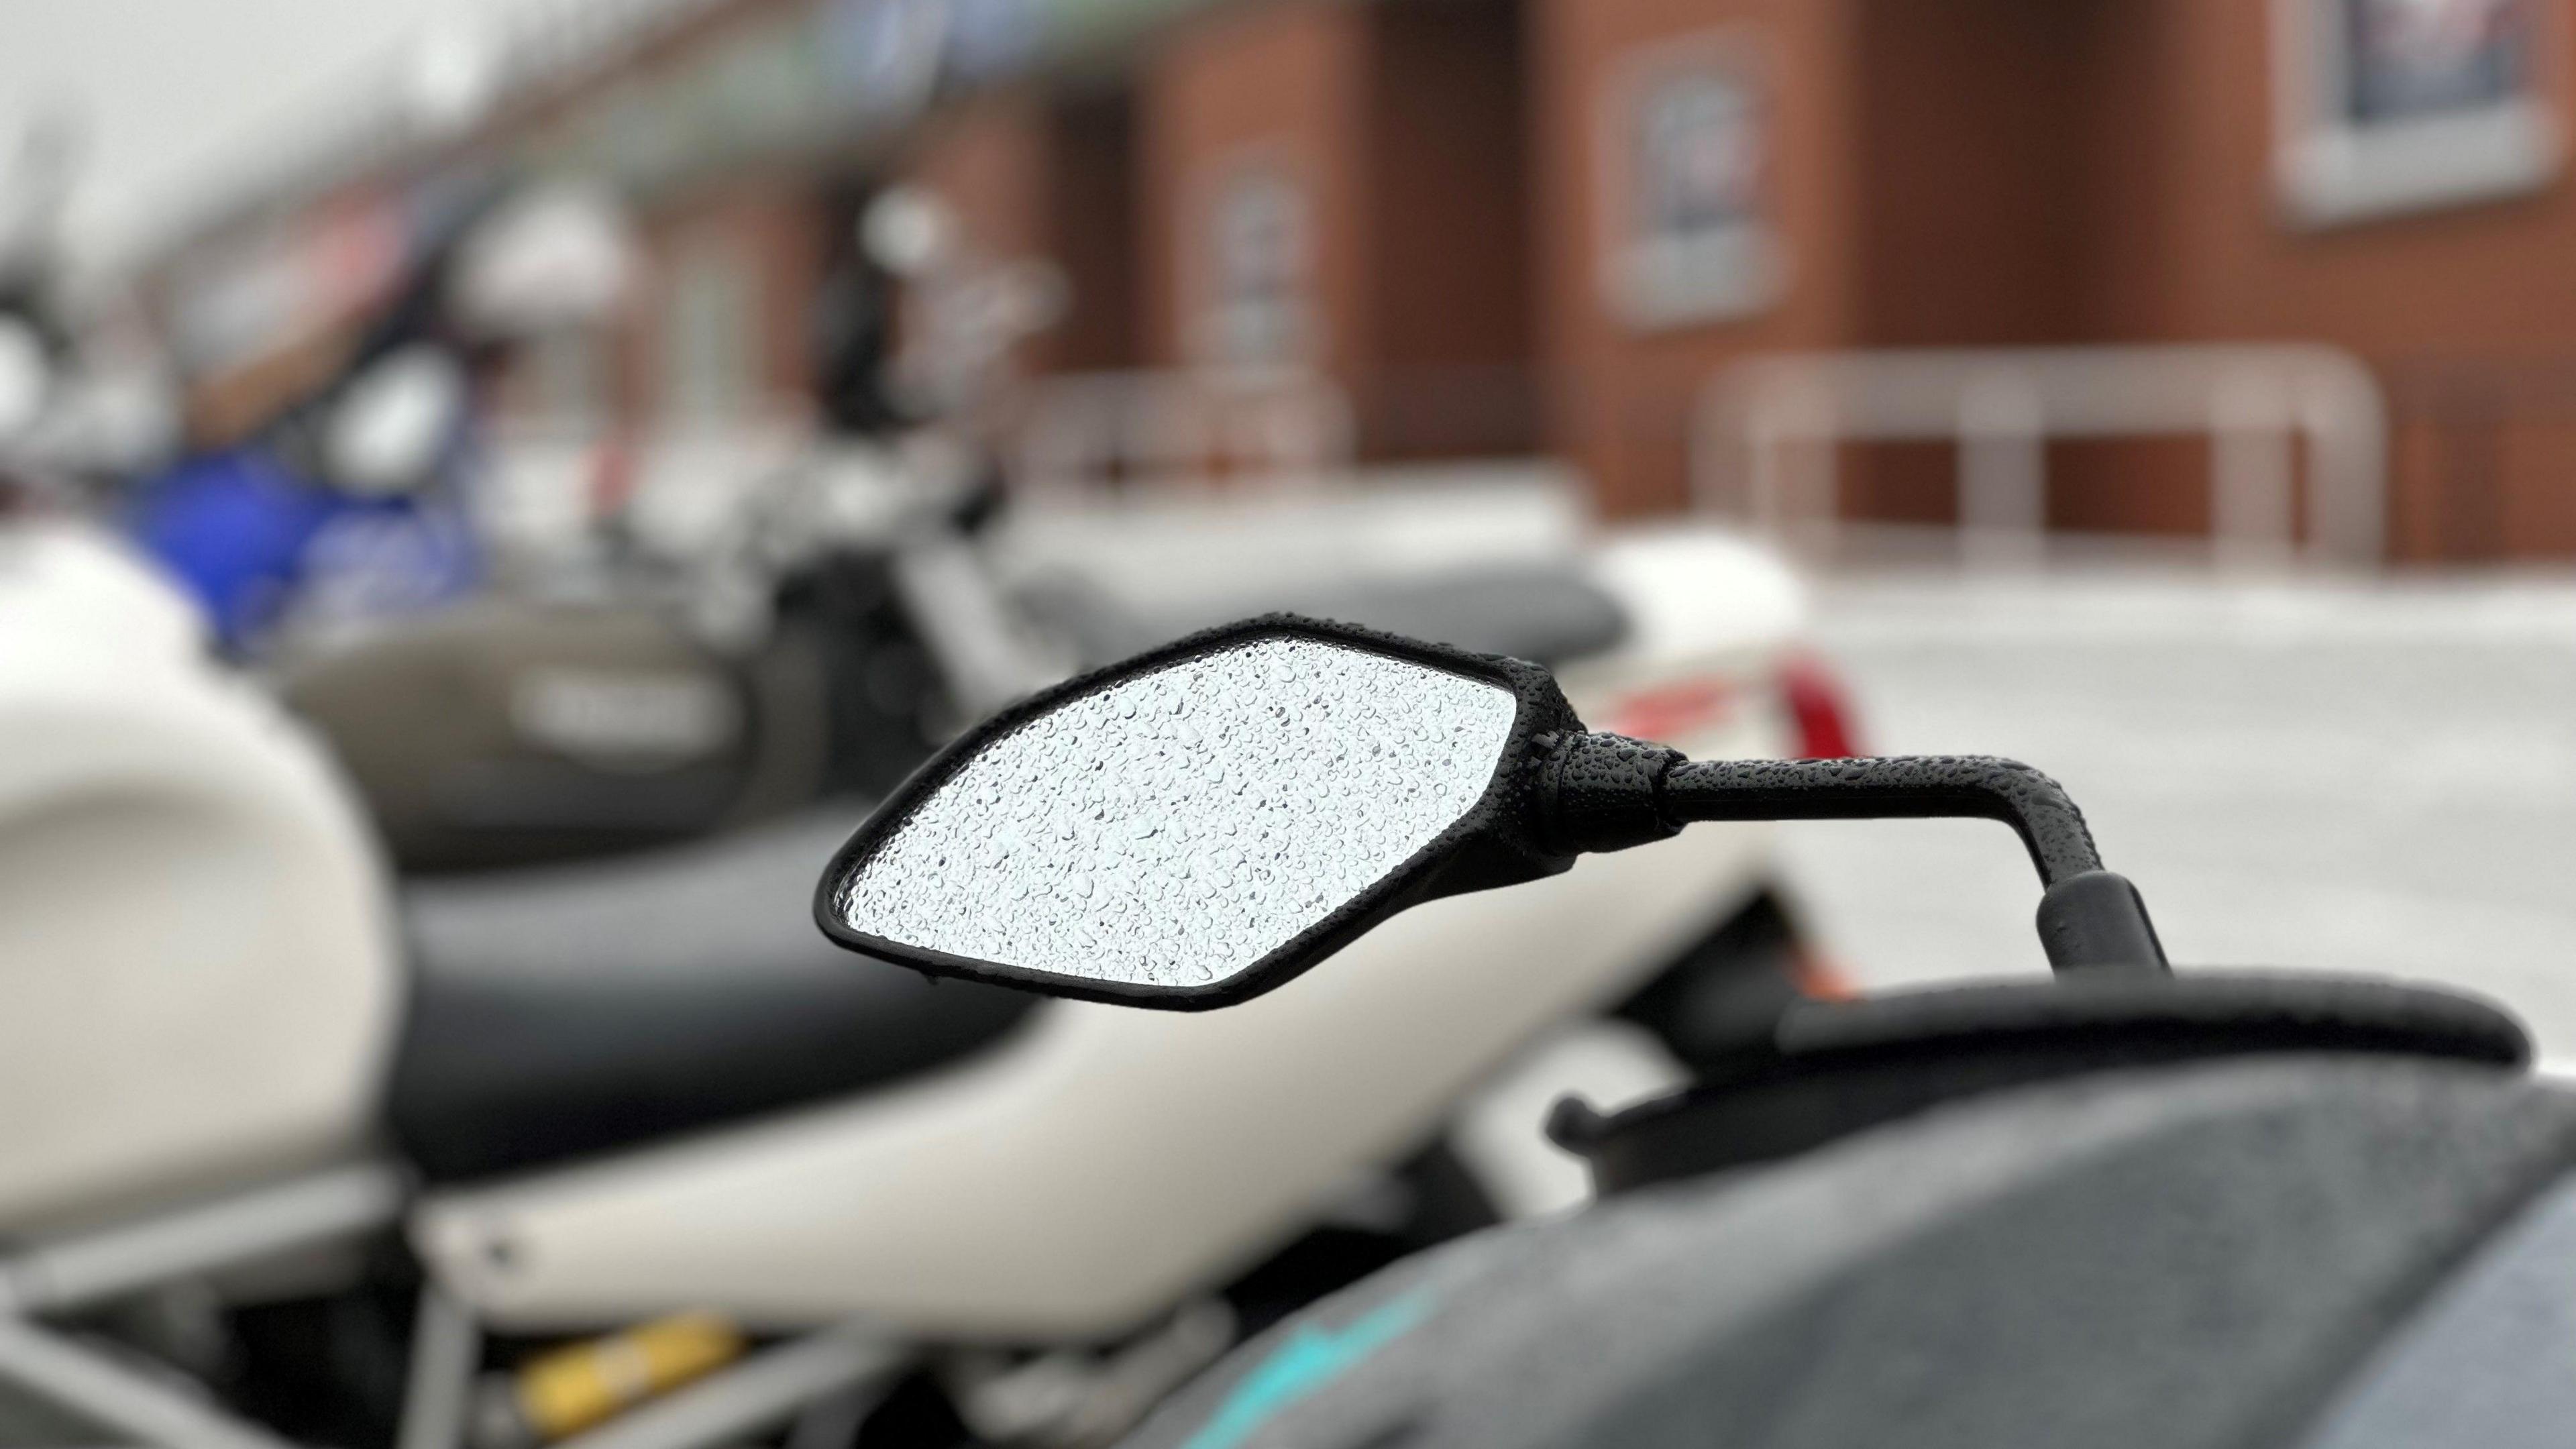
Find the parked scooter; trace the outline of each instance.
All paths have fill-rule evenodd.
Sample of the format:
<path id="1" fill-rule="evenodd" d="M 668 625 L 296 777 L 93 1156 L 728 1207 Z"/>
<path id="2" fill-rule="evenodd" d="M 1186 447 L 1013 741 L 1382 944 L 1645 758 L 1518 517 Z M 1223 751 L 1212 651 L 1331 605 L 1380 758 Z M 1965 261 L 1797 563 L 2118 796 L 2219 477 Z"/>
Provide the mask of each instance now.
<path id="1" fill-rule="evenodd" d="M 2056 977 L 1801 1006 L 1690 1089 L 1604 1117 L 1577 1102 L 1558 1108 L 1554 1132 L 1620 1200 L 1572 1219 L 1487 1234 L 1392 1269 L 1281 1327 L 1175 1401 L 1134 1442 L 1157 1449 L 1905 1444 L 2202 1446 L 2556 1442 L 2576 1320 L 2559 1308 L 2576 1216 L 2576 1094 L 2531 1083 L 2522 1029 L 2491 1006 L 2443 991 L 2334 977 L 2172 972 L 2137 889 L 2104 866 L 2082 817 L 2058 785 L 2020 763 L 1979 757 L 1697 762 L 1665 747 L 1588 730 L 1549 677 L 1531 666 L 1283 615 L 1202 634 L 1050 691 L 965 736 L 888 800 L 837 856 L 814 901 L 824 933 L 850 949 L 940 975 L 1128 1006 L 1195 1012 L 1314 990 L 1305 972 L 1467 892 L 1534 889 L 1716 821 L 1935 816 L 1991 817 L 2018 832 L 2043 881 L 2037 926 Z M 1336 986 L 1409 963 L 1341 960 L 1321 977 Z"/>
<path id="2" fill-rule="evenodd" d="M 1352 949 L 1380 967 L 1223 1015 L 1189 1017 L 1050 1003 L 849 960 L 812 935 L 800 903 L 850 814 L 828 810 L 667 854 L 392 894 L 367 827 L 325 755 L 250 681 L 208 654 L 189 609 L 114 542 L 60 518 L 0 533 L 0 954 L 14 967 L 0 1034 L 0 1093 L 31 1108 L 0 1120 L 0 1420 L 29 1442 L 497 1444 L 571 1434 L 579 1445 L 715 1445 L 793 1422 L 806 1443 L 942 1441 L 1079 1445 L 1109 1437 L 1246 1329 L 1487 1215 L 1562 1207 L 1580 1196 L 1520 1102 L 1652 1085 L 1788 999 L 1797 958 L 1763 890 L 1761 832 L 1710 831 L 1454 914 L 1427 907 Z M 1674 736 L 1727 755 L 1775 754 L 1793 735 L 1763 681 L 1781 641 L 1745 637 Z M 566 1360 L 539 1348 L 652 1323 Z"/>

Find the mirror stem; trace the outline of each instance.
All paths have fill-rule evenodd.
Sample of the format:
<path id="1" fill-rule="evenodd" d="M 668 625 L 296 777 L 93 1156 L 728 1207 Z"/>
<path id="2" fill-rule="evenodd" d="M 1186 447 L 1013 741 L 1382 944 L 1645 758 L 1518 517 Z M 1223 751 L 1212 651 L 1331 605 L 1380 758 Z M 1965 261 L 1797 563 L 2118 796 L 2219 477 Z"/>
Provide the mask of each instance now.
<path id="1" fill-rule="evenodd" d="M 1686 761 L 1677 751 L 1612 735 L 1579 733 L 1559 740 L 1542 765 L 1540 797 L 1543 828 L 1559 845 L 1577 851 L 1614 850 L 1667 837 L 1688 823 L 1798 819 L 1987 818 L 2010 824 L 2020 836 L 2046 886 L 2037 921 L 2051 965 L 2057 970 L 2103 967 L 2165 971 L 2166 958 L 2140 896 L 2128 880 L 2105 869 L 2081 813 L 2057 782 L 2025 764 L 1995 757 L 1941 756 L 1813 760 Z"/>

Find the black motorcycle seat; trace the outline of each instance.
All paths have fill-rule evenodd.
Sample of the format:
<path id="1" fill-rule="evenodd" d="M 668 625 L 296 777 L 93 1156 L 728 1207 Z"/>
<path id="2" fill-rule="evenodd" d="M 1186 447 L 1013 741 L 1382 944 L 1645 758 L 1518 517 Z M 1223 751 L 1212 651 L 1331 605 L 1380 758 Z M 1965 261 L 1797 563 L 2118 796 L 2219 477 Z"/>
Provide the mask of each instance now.
<path id="1" fill-rule="evenodd" d="M 935 984 L 909 970 L 851 955 L 829 944 L 811 922 L 810 897 L 829 857 L 857 824 L 858 813 L 842 805 L 728 837 L 641 856 L 419 886 L 405 903 L 413 984 L 389 1085 L 389 1119 L 398 1146 L 432 1180 L 467 1179 L 609 1151 L 788 1107 L 861 1092 L 950 1063 L 1001 1037 L 1037 1000 L 1027 994 L 964 983 Z"/>
<path id="2" fill-rule="evenodd" d="M 1032 592 L 1030 608 L 1069 635 L 1087 664 L 1106 664 L 1214 624 L 1277 610 L 1366 626 L 1487 654 L 1502 654 L 1554 667 L 1607 651 L 1625 640 L 1631 624 L 1619 601 L 1572 566 L 1534 562 L 1484 566 L 1413 578 L 1371 579 L 1243 592 L 1187 609 L 1146 612 L 1126 608 L 1079 582 L 1057 582 Z"/>
<path id="3" fill-rule="evenodd" d="M 1259 1449 L 1401 1444 L 1407 1449 L 1790 1449 L 1901 1444 L 1916 1449 L 2214 1449 L 2566 1443 L 2566 1314 L 2525 1294 L 2442 1330 L 2419 1368 L 2448 1368 L 2356 1403 L 2350 1390 L 2387 1377 L 2381 1352 L 2473 1250 L 2551 1191 L 2576 1157 L 2576 1096 L 2498 1068 L 2330 1054 L 2115 1071 L 1956 1102 L 1766 1168 L 1659 1184 L 1570 1217 L 1491 1230 L 1411 1258 L 1273 1328 L 1175 1397 L 1124 1449 L 1223 1444 Z M 2524 1411 L 2546 1408 L 2514 1435 L 2486 1433 L 2502 1403 Z M 2322 1445 L 2300 1431 L 2342 1400 Z"/>

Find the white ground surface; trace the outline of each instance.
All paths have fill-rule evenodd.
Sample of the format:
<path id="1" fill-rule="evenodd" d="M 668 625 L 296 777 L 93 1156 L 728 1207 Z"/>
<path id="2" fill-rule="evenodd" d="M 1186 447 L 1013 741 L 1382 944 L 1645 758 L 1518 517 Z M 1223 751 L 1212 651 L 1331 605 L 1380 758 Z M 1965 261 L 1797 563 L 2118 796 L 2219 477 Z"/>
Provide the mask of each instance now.
<path id="1" fill-rule="evenodd" d="M 2500 998 L 2524 1014 L 2552 1068 L 2576 1068 L 2576 579 L 2243 582 L 2190 570 L 2096 570 L 1973 581 L 1948 571 L 1845 573 L 1818 585 L 1821 645 L 1854 687 L 1866 746 L 1877 752 L 1976 752 L 2014 755 L 2057 775 L 2088 814 L 2109 865 L 2139 883 L 2176 962 L 2337 969 L 2436 979 Z M 1971 821 L 1796 825 L 1786 835 L 1789 877 L 1825 942 L 1869 986 L 2045 969 L 2030 922 L 2038 887 L 2018 844 L 2005 828 Z"/>

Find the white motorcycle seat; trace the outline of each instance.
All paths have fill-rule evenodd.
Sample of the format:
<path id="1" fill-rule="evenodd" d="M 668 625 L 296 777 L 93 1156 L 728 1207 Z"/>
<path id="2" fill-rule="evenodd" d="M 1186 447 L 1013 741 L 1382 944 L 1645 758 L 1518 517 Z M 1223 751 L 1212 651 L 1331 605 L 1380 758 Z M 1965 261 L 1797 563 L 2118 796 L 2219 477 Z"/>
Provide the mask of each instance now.
<path id="1" fill-rule="evenodd" d="M 389 1088 L 388 1114 L 398 1146 L 433 1180 L 468 1179 L 586 1156 L 886 1084 L 959 1059 L 1005 1034 L 1037 998 L 968 983 L 940 983 L 833 948 L 811 923 L 808 901 L 827 860 L 858 821 L 846 803 L 738 835 L 643 856 L 417 887 L 406 907 L 414 976 Z"/>

